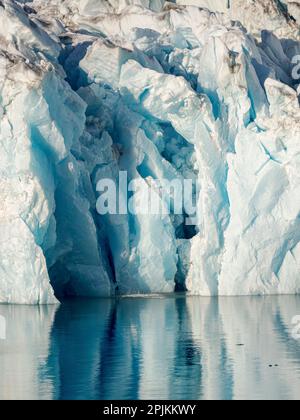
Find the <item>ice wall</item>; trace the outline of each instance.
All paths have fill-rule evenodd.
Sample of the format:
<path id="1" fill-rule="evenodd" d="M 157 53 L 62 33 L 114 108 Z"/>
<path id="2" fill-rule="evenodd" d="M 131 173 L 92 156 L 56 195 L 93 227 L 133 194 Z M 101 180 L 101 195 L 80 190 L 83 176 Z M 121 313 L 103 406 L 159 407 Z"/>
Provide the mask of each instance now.
<path id="1" fill-rule="evenodd" d="M 101 296 L 186 290 L 194 294 L 211 295 L 298 293 L 300 286 L 300 231 L 299 158 L 300 118 L 295 57 L 300 55 L 299 28 L 296 2 L 261 1 L 183 1 L 172 2 L 140 0 L 115 2 L 83 0 L 17 2 L 12 0 L 1 0 L 0 5 L 0 163 L 0 221 L 2 236 L 0 244 L 0 302 L 48 303 L 64 296 Z M 97 182 L 107 177 L 118 184 L 120 171 L 127 171 L 128 180 L 147 186 L 155 193 L 155 180 L 193 179 L 201 193 L 196 194 L 198 219 L 193 226 L 187 226 L 188 210 L 181 215 L 124 214 L 99 216 L 96 209 Z M 131 205 L 136 210 L 144 196 L 137 194 Z"/>

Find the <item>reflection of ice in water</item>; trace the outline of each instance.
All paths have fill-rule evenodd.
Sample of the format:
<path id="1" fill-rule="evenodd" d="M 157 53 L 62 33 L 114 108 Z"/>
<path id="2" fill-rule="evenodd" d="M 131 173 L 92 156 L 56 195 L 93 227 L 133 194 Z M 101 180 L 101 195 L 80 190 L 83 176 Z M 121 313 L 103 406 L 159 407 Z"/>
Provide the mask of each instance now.
<path id="1" fill-rule="evenodd" d="M 0 398 L 110 399 L 245 399 L 249 398 L 300 399 L 300 342 L 293 339 L 291 321 L 294 315 L 300 313 L 300 296 L 227 298 L 173 297 L 160 298 L 128 298 L 115 300 L 97 300 L 68 302 L 57 309 L 53 325 L 54 307 L 28 307 L 0 306 L 0 313 L 8 319 L 8 340 L 0 343 Z"/>
<path id="2" fill-rule="evenodd" d="M 99 393 L 99 372 L 104 368 L 105 360 L 101 357 L 103 345 L 109 345 L 110 335 L 113 335 L 114 324 L 113 317 L 113 301 L 106 299 L 101 300 L 72 301 L 60 306 L 56 315 L 51 337 L 51 345 L 48 363 L 48 369 L 57 369 L 55 377 L 56 385 L 54 399 L 96 399 Z"/>
<path id="3" fill-rule="evenodd" d="M 202 364 L 203 368 L 202 387 L 203 391 L 203 398 L 210 399 L 219 398 L 250 399 L 300 399 L 300 343 L 292 339 L 291 332 L 292 328 L 291 321 L 293 314 L 298 313 L 300 308 L 300 296 L 267 297 L 223 298 L 215 299 L 199 300 L 192 298 L 188 300 L 188 308 L 192 321 L 193 338 L 203 350 Z"/>
<path id="4" fill-rule="evenodd" d="M 6 338 L 6 320 L 4 316 L 0 315 L 0 340 L 5 340 Z"/>
<path id="5" fill-rule="evenodd" d="M 283 296 L 281 297 L 209 298 L 195 297 L 171 299 L 126 299 L 118 303 L 115 316 L 114 337 L 108 349 L 105 345 L 101 351 L 107 352 L 106 374 L 99 377 L 102 389 L 101 397 L 139 398 L 188 399 L 291 398 L 300 398 L 300 344 L 291 338 L 291 321 L 293 314 L 298 313 L 300 308 L 300 298 L 295 296 Z"/>
<path id="6" fill-rule="evenodd" d="M 53 395 L 53 383 L 43 372 L 48 356 L 50 333 L 57 305 L 43 306 L 0 305 L 0 315 L 6 319 L 6 339 L 0 341 L 0 399 L 51 399 Z"/>

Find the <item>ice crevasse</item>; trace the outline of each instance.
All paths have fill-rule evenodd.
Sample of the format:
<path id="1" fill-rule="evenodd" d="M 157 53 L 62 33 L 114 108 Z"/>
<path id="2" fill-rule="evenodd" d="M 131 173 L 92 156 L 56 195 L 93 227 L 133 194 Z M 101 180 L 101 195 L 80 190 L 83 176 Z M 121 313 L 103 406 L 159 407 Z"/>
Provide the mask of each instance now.
<path id="1" fill-rule="evenodd" d="M 17 303 L 53 303 L 65 296 L 109 297 L 116 294 L 165 293 L 180 290 L 202 295 L 293 294 L 300 292 L 300 128 L 299 89 L 300 73 L 299 2 L 268 0 L 261 1 L 181 0 L 170 2 L 159 0 L 42 0 L 26 1 L 0 0 L 0 302 Z M 196 197 L 198 218 L 193 226 L 186 226 L 187 214 L 138 214 L 100 215 L 96 209 L 98 181 L 107 177 L 117 183 L 120 171 L 127 171 L 128 181 L 137 181 L 155 188 L 155 180 L 193 179 L 200 190 Z M 133 207 L 141 199 L 137 194 Z"/>

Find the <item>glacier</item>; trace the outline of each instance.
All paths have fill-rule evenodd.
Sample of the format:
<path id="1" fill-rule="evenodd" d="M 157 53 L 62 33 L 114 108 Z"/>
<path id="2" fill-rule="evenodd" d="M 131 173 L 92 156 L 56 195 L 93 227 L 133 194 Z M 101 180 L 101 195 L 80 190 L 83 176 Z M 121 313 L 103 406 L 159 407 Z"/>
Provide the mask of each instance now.
<path id="1" fill-rule="evenodd" d="M 300 0 L 179 0 L 171 2 L 160 0 L 38 0 L 28 1 L 0 0 L 0 219 L 0 302 L 33 304 L 54 303 L 67 296 L 108 297 L 123 294 L 169 293 L 178 290 L 201 295 L 295 294 L 300 292 L 300 112 L 299 108 L 300 58 Z M 101 214 L 97 212 L 98 182 L 104 178 L 118 184 L 122 170 L 127 172 L 128 180 L 155 190 L 155 180 L 193 179 L 200 193 L 194 194 L 198 216 L 193 225 L 187 226 L 188 210 L 183 214 Z M 137 193 L 131 205 L 137 208 L 144 197 Z"/>

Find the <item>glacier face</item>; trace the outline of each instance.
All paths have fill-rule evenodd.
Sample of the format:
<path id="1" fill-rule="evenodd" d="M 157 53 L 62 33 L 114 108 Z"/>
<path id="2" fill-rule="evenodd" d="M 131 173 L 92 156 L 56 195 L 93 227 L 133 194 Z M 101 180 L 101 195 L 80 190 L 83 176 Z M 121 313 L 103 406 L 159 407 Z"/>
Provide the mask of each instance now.
<path id="1" fill-rule="evenodd" d="M 0 244 L 0 302 L 23 303 L 51 303 L 64 296 L 110 296 L 122 294 L 172 292 L 175 288 L 203 295 L 226 295 L 296 293 L 300 292 L 300 119 L 298 87 L 300 78 L 299 1 L 179 0 L 170 3 L 160 0 L 40 0 L 26 1 L 0 0 L 0 221 L 2 237 Z M 107 178 L 118 184 L 121 171 L 126 171 L 129 182 L 146 185 L 153 191 L 155 180 L 193 179 L 199 190 L 196 199 L 198 217 L 193 226 L 186 227 L 187 214 L 138 214 L 99 215 L 96 208 L 98 181 Z M 137 209 L 144 196 L 135 194 L 132 206 Z"/>

